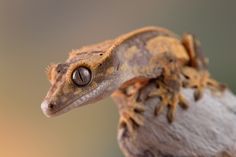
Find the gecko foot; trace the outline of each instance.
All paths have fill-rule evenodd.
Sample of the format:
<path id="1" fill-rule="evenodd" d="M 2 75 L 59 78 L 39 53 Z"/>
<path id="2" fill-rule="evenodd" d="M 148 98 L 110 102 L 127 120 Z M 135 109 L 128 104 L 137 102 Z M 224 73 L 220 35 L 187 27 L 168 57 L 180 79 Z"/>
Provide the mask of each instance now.
<path id="1" fill-rule="evenodd" d="M 196 69 L 189 67 L 185 67 L 184 69 L 183 67 L 182 74 L 184 75 L 185 79 L 185 81 L 183 81 L 183 86 L 186 87 L 193 88 L 195 89 L 194 93 L 194 97 L 195 101 L 198 101 L 203 95 L 203 91 L 205 87 L 209 87 L 211 90 L 216 91 L 223 91 L 225 88 L 225 86 L 210 78 L 210 76 L 208 72 L 206 71 L 197 71 Z"/>
<path id="2" fill-rule="evenodd" d="M 167 107 L 168 110 L 167 115 L 167 119 L 169 123 L 172 123 L 174 121 L 175 117 L 175 115 L 176 109 L 178 105 L 183 109 L 187 109 L 189 105 L 188 104 L 187 100 L 184 97 L 180 92 L 180 90 L 175 91 L 171 90 L 170 89 L 168 86 L 163 83 L 158 81 L 158 86 L 160 87 L 150 93 L 149 96 L 159 96 L 160 98 L 160 103 L 156 106 L 154 111 L 154 115 L 157 116 L 162 112 L 165 107 Z"/>
<path id="3" fill-rule="evenodd" d="M 136 101 L 137 95 L 133 95 L 128 98 L 130 100 L 127 100 L 128 104 L 126 107 L 120 110 L 120 124 L 121 128 L 123 126 L 127 127 L 128 130 L 131 135 L 138 127 L 143 125 L 144 123 L 144 118 L 142 114 L 144 111 L 144 106 L 137 102 Z"/>

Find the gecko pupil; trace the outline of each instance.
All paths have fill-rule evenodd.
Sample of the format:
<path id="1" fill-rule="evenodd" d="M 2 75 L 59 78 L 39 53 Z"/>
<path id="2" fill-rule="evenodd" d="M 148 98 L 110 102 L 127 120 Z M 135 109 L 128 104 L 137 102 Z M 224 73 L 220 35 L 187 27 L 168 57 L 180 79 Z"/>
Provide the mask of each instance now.
<path id="1" fill-rule="evenodd" d="M 74 83 L 78 86 L 84 86 L 89 84 L 91 80 L 91 73 L 90 69 L 89 69 L 86 67 L 77 67 L 79 68 L 75 69 L 72 75 L 72 79 Z"/>

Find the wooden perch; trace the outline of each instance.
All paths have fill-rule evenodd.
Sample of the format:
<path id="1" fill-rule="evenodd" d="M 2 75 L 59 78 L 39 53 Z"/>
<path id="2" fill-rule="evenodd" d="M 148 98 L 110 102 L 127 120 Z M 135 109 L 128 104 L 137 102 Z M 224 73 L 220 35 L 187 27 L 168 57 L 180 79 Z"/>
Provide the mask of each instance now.
<path id="1" fill-rule="evenodd" d="M 121 147 L 125 152 L 126 156 L 131 157 L 236 157 L 236 98 L 228 89 L 220 95 L 213 93 L 209 90 L 205 90 L 202 99 L 196 102 L 194 101 L 192 89 L 184 89 L 182 92 L 190 103 L 188 110 L 184 110 L 178 107 L 177 109 L 175 121 L 171 124 L 169 124 L 166 118 L 166 113 L 162 112 L 158 117 L 154 117 L 153 112 L 156 104 L 160 101 L 158 97 L 149 98 L 145 103 L 146 108 L 144 114 L 145 119 L 144 121 L 144 125 L 139 127 L 134 135 L 124 135 L 126 130 L 119 129 L 118 139 Z"/>

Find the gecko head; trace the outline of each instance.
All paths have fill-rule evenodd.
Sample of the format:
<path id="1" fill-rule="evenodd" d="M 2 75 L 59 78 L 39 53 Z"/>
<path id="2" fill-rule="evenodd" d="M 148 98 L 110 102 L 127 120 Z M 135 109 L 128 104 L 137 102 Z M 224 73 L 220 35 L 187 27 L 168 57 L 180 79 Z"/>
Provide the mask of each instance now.
<path id="1" fill-rule="evenodd" d="M 109 53 L 108 51 L 112 41 L 107 41 L 105 43 L 82 48 L 71 52 L 68 59 L 65 63 L 60 64 L 56 64 L 50 65 L 47 71 L 49 79 L 51 86 L 44 100 L 41 105 L 42 110 L 44 114 L 48 117 L 56 116 L 71 110 L 71 109 L 95 102 L 111 94 L 115 90 L 117 89 L 119 80 L 118 74 L 116 68 L 119 64 Z"/>

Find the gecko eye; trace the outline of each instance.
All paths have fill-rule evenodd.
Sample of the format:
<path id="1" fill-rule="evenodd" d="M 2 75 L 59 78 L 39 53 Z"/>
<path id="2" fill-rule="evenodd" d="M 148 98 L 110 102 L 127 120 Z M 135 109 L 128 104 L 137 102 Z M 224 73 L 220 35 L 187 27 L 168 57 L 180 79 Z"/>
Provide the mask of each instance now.
<path id="1" fill-rule="evenodd" d="M 89 84 L 91 80 L 92 77 L 90 69 L 89 69 L 86 67 L 80 67 L 76 68 L 72 74 L 72 81 L 78 86 L 84 86 Z"/>

